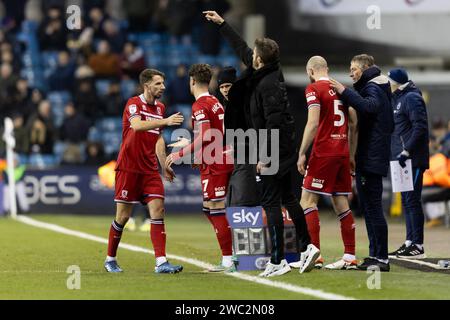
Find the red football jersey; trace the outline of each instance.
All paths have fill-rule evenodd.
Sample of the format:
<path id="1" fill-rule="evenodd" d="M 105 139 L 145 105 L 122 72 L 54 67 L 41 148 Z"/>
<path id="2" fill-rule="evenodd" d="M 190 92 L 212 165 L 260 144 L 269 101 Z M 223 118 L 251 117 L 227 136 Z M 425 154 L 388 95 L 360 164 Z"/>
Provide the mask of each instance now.
<path id="1" fill-rule="evenodd" d="M 344 156 L 349 156 L 348 131 L 348 107 L 344 105 L 335 91 L 330 86 L 330 81 L 326 78 L 322 78 L 317 81 L 307 86 L 305 91 L 308 108 L 320 107 L 320 116 L 319 125 L 312 149 L 312 154 L 317 157 Z"/>
<path id="2" fill-rule="evenodd" d="M 198 125 L 204 122 L 210 122 L 210 128 L 218 130 L 222 136 L 222 140 L 220 143 L 221 148 L 220 148 L 222 163 L 205 163 L 205 154 L 203 154 L 201 173 L 206 174 L 219 174 L 233 170 L 232 154 L 224 152 L 225 148 L 223 147 L 224 135 L 224 108 L 215 96 L 206 94 L 200 96 L 192 106 L 192 126 L 195 131 Z M 212 141 L 203 145 L 202 152 L 209 145 L 215 142 L 214 138 Z M 215 158 L 215 149 L 212 149 L 211 156 Z"/>
<path id="3" fill-rule="evenodd" d="M 158 171 L 158 164 L 155 150 L 157 141 L 161 133 L 161 128 L 145 131 L 141 131 L 137 132 L 131 128 L 131 119 L 135 117 L 139 117 L 143 120 L 159 119 L 163 119 L 165 110 L 165 106 L 160 102 L 155 100 L 155 104 L 152 105 L 147 103 L 142 93 L 141 95 L 130 98 L 127 103 L 123 114 L 122 133 L 122 141 L 116 167 L 116 171 L 120 171 L 147 174 Z"/>

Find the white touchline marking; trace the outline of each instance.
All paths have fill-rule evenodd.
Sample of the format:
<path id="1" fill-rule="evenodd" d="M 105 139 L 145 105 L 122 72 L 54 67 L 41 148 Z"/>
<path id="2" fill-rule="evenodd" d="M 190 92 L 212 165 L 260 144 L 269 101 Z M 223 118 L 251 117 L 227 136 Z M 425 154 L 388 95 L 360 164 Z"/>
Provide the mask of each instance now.
<path id="1" fill-rule="evenodd" d="M 241 273 L 237 272 L 233 273 L 224 273 L 226 275 L 243 280 L 260 284 L 292 292 L 306 295 L 322 299 L 335 300 L 354 300 L 354 298 L 336 294 L 325 292 L 321 290 L 313 289 L 277 281 L 270 280 L 266 278 L 262 278 Z M 24 216 L 19 215 L 16 219 L 17 221 L 36 227 L 41 228 L 68 235 L 105 244 L 108 244 L 108 239 L 96 236 L 86 233 L 65 228 L 58 225 L 43 222 Z M 180 261 L 205 269 L 212 267 L 211 264 L 195 259 L 185 257 L 171 254 L 167 254 L 168 258 Z M 124 243 L 119 243 L 121 248 L 136 252 L 140 252 L 154 255 L 154 251 L 141 247 Z"/>
<path id="2" fill-rule="evenodd" d="M 437 264 L 434 264 L 432 263 L 419 260 L 410 259 L 404 258 L 391 257 L 390 259 L 394 259 L 400 261 L 405 261 L 417 264 L 426 266 L 439 270 L 446 270 L 446 269 L 441 267 Z"/>

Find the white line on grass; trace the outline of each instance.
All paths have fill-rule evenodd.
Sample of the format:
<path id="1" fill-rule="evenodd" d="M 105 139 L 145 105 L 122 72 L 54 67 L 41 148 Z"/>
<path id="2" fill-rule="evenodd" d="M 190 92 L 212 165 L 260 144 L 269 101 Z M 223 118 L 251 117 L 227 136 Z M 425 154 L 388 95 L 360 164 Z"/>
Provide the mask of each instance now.
<path id="1" fill-rule="evenodd" d="M 405 261 L 416 264 L 425 266 L 430 267 L 434 269 L 441 270 L 448 270 L 445 268 L 441 267 L 437 264 L 432 263 L 424 261 L 404 258 L 391 257 L 390 259 L 394 259 L 398 261 Z"/>
<path id="2" fill-rule="evenodd" d="M 266 278 L 262 278 L 241 273 L 237 272 L 233 273 L 224 273 L 227 275 L 239 279 L 272 287 L 306 295 L 322 299 L 335 300 L 353 300 L 354 298 L 326 292 L 320 290 L 308 288 L 282 282 L 270 280 Z M 53 224 L 43 222 L 24 216 L 18 216 L 17 221 L 36 227 L 41 228 L 68 235 L 105 244 L 108 244 L 108 239 L 96 236 L 82 232 L 69 229 Z M 180 261 L 205 269 L 209 268 L 213 265 L 199 260 L 171 254 L 167 254 L 168 258 Z M 154 255 L 154 251 L 141 247 L 124 243 L 120 243 L 120 247 L 124 249 L 136 252 L 140 252 Z"/>

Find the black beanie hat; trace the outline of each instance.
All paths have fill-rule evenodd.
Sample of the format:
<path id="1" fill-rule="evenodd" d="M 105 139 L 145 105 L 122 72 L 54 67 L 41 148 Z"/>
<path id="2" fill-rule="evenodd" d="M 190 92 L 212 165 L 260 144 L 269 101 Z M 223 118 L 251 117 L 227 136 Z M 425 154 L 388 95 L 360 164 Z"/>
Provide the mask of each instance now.
<path id="1" fill-rule="evenodd" d="M 225 67 L 221 69 L 218 75 L 217 81 L 219 86 L 225 83 L 234 83 L 236 79 L 236 70 L 234 67 L 228 66 L 230 67 Z"/>

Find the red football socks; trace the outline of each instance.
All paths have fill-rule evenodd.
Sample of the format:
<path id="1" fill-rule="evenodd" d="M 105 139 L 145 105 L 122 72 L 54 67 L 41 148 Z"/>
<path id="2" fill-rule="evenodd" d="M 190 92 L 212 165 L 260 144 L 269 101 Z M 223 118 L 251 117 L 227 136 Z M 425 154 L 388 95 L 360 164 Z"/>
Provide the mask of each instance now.
<path id="1" fill-rule="evenodd" d="M 345 254 L 355 255 L 355 224 L 351 209 L 344 212 L 338 215 L 339 220 L 341 225 L 341 234 L 345 249 Z"/>
<path id="2" fill-rule="evenodd" d="M 319 212 L 317 207 L 311 207 L 313 208 L 308 208 L 304 210 L 305 217 L 307 224 L 309 234 L 311 239 L 311 243 L 319 249 L 320 249 L 320 225 Z"/>
<path id="3" fill-rule="evenodd" d="M 220 209 L 210 209 L 209 215 L 207 215 L 209 219 L 215 230 L 216 234 L 223 256 L 232 256 L 232 240 L 231 229 L 227 220 L 225 212 L 225 207 Z"/>
<path id="4" fill-rule="evenodd" d="M 166 237 L 164 219 L 151 219 L 151 225 L 150 236 L 153 246 L 153 248 L 155 252 L 155 256 L 156 258 L 161 257 L 165 257 L 166 253 L 165 251 L 166 247 Z"/>
<path id="5" fill-rule="evenodd" d="M 114 220 L 111 225 L 109 234 L 108 249 L 108 256 L 111 257 L 116 257 L 118 245 L 119 245 L 124 226 L 121 225 Z"/>

